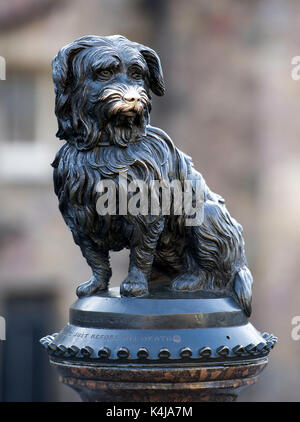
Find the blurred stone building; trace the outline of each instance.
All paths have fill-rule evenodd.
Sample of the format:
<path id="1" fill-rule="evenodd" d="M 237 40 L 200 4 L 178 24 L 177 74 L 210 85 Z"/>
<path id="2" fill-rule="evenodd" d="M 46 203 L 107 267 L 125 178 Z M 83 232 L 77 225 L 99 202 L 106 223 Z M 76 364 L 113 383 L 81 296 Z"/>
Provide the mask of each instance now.
<path id="1" fill-rule="evenodd" d="M 298 277 L 300 195 L 299 188 L 300 158 L 298 104 L 300 96 L 300 83 L 291 79 L 291 58 L 300 54 L 300 4 L 295 0 L 283 2 L 276 0 L 253 1 L 223 0 L 217 2 L 193 0 L 182 2 L 178 0 L 63 0 L 13 0 L 0 4 L 0 55 L 6 59 L 6 80 L 0 82 L 0 314 L 6 317 L 7 341 L 0 341 L 0 400 L 42 401 L 47 400 L 78 400 L 76 395 L 58 383 L 57 376 L 49 367 L 46 355 L 36 341 L 42 336 L 58 330 L 68 321 L 68 308 L 75 299 L 75 286 L 90 277 L 89 269 L 76 246 L 59 213 L 52 185 L 51 162 L 61 143 L 55 137 L 54 95 L 51 77 L 51 60 L 60 48 L 80 36 L 88 34 L 107 35 L 118 33 L 154 48 L 160 55 L 165 75 L 167 92 L 164 98 L 153 99 L 152 123 L 166 130 L 178 146 L 191 156 L 211 188 L 225 197 L 230 211 L 243 225 L 248 260 L 255 279 L 252 322 L 258 329 L 275 333 L 281 339 L 272 354 L 269 365 L 258 384 L 241 395 L 240 400 L 299 400 L 299 344 L 291 338 L 291 318 L 300 313 Z M 128 256 L 125 252 L 112 255 L 113 284 L 118 284 L 126 274 Z"/>

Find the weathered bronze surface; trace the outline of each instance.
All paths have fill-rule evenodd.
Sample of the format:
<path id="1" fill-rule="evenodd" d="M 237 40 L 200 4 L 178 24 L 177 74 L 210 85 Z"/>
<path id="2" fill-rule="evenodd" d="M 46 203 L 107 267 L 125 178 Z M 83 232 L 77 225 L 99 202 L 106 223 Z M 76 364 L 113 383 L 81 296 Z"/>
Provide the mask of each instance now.
<path id="1" fill-rule="evenodd" d="M 176 147 L 168 136 L 160 129 L 150 126 L 151 92 L 160 96 L 165 92 L 161 63 L 157 53 L 151 49 L 120 36 L 103 37 L 85 36 L 62 48 L 53 61 L 53 78 L 56 96 L 55 109 L 59 129 L 56 135 L 65 142 L 54 159 L 54 185 L 62 215 L 93 272 L 91 279 L 77 287 L 78 300 L 71 306 L 69 322 L 59 333 L 44 337 L 41 342 L 48 352 L 51 364 L 58 368 L 62 381 L 76 390 L 84 401 L 233 401 L 241 389 L 255 382 L 267 363 L 267 357 L 277 340 L 275 336 L 257 331 L 247 320 L 251 313 L 252 277 L 246 262 L 241 226 L 227 211 L 223 198 L 210 191 L 201 174 L 194 169 L 191 159 Z M 111 272 L 108 252 L 130 248 L 129 273 L 119 288 L 108 289 Z M 170 194 L 169 213 L 163 205 L 157 213 L 147 202 L 155 192 L 158 205 L 163 204 L 166 185 Z M 178 207 L 178 188 L 184 207 Z M 191 198 L 190 208 L 186 208 L 185 198 Z M 133 213 L 132 200 L 139 194 Z M 106 191 L 98 186 L 107 181 Z M 155 182 L 161 183 L 157 192 Z M 133 182 L 136 190 L 129 189 Z"/>
<path id="2" fill-rule="evenodd" d="M 122 298 L 115 287 L 104 293 L 80 299 L 70 307 L 69 323 L 58 335 L 45 337 L 44 344 L 54 360 L 62 361 L 65 357 L 72 363 L 110 364 L 114 362 L 121 363 L 140 363 L 173 364 L 184 362 L 191 364 L 198 364 L 217 362 L 248 359 L 266 356 L 274 345 L 276 338 L 266 333 L 262 335 L 249 323 L 245 314 L 231 298 L 198 292 L 192 295 L 170 291 L 166 300 L 167 291 L 155 289 L 148 297 L 132 298 Z"/>
<path id="3" fill-rule="evenodd" d="M 56 136 L 66 141 L 57 154 L 53 163 L 55 191 L 58 197 L 60 210 L 93 273 L 91 279 L 77 287 L 77 296 L 88 296 L 107 289 L 111 275 L 109 251 L 130 248 L 129 274 L 120 286 L 122 296 L 141 296 L 149 294 L 148 281 L 155 279 L 157 285 L 160 278 L 169 280 L 173 290 L 182 291 L 220 291 L 233 297 L 249 316 L 251 312 L 252 278 L 246 262 L 241 226 L 227 211 L 223 198 L 210 191 L 201 174 L 194 169 L 191 159 L 174 145 L 171 139 L 161 129 L 150 126 L 151 91 L 160 96 L 164 94 L 165 88 L 161 64 L 157 53 L 151 49 L 120 36 L 103 37 L 85 36 L 62 48 L 53 61 L 53 75 L 56 97 L 55 109 L 59 128 Z M 126 184 L 132 181 L 145 183 L 148 199 L 155 180 L 169 186 L 175 181 L 179 183 L 181 190 L 185 192 L 186 183 L 191 181 L 192 201 L 196 208 L 195 215 L 201 216 L 201 223 L 191 226 L 186 211 L 180 213 L 174 204 L 176 200 L 174 189 L 170 189 L 172 205 L 166 214 L 162 207 L 156 215 L 150 207 L 143 210 L 143 200 L 136 216 L 130 211 L 123 212 L 118 202 L 114 211 L 100 216 L 96 205 L 100 198 L 99 183 L 106 179 L 112 181 L 118 193 L 124 189 L 119 175 L 126 176 Z M 127 192 L 125 206 L 129 205 L 134 193 Z M 162 203 L 162 193 L 158 190 L 158 203 Z"/>

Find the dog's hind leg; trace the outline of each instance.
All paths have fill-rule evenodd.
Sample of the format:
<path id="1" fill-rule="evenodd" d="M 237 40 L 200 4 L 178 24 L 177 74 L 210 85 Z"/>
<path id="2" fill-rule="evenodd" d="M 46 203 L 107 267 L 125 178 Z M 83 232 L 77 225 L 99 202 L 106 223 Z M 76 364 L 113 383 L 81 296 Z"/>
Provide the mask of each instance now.
<path id="1" fill-rule="evenodd" d="M 205 287 L 206 282 L 207 278 L 206 272 L 202 270 L 198 263 L 196 263 L 192 255 L 190 250 L 185 252 L 182 258 L 182 261 L 184 269 L 173 279 L 172 284 L 172 289 L 176 291 L 193 291 L 200 290 Z"/>
<path id="2" fill-rule="evenodd" d="M 200 270 L 196 271 L 187 271 L 180 274 L 172 281 L 172 289 L 176 291 L 187 291 L 185 292 L 192 291 L 200 290 L 205 286 L 206 280 L 206 273 Z"/>
<path id="3" fill-rule="evenodd" d="M 190 244 L 188 253 L 192 256 L 197 265 L 198 269 L 191 275 L 189 271 L 176 278 L 173 282 L 173 289 L 180 290 L 190 291 L 202 289 L 207 290 L 224 290 L 237 272 L 246 265 L 243 247 L 243 239 L 241 233 L 241 227 L 229 214 L 224 204 L 218 201 L 209 200 L 205 202 L 204 215 L 204 219 L 201 225 L 192 227 L 188 229 L 190 232 L 189 236 Z"/>
<path id="4" fill-rule="evenodd" d="M 92 277 L 87 281 L 81 284 L 77 288 L 76 293 L 78 297 L 87 296 L 92 295 L 98 291 L 107 289 L 111 275 L 112 274 L 109 262 L 109 253 L 97 244 L 87 237 L 73 233 L 74 240 L 80 247 L 82 253 L 86 260 L 88 264 L 91 268 L 93 273 Z"/>

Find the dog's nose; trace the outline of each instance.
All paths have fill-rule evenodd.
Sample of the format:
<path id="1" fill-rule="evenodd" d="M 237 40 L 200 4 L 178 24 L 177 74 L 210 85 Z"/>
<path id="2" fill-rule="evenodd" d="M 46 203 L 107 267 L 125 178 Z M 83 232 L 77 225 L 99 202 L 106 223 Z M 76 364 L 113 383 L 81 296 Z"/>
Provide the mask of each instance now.
<path id="1" fill-rule="evenodd" d="M 129 94 L 125 94 L 123 98 L 125 102 L 132 104 L 133 104 L 137 103 L 140 99 L 140 95 L 137 93 L 127 93 Z"/>

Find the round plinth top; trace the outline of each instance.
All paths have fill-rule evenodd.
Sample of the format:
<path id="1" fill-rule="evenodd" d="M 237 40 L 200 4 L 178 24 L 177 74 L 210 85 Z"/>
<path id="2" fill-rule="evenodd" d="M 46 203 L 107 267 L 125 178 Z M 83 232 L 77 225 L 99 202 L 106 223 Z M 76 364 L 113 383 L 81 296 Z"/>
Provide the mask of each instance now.
<path id="1" fill-rule="evenodd" d="M 246 315 L 232 298 L 205 293 L 178 293 L 162 289 L 154 291 L 147 297 L 127 298 L 120 297 L 119 288 L 113 288 L 104 293 L 79 299 L 70 307 L 70 323 L 78 326 L 94 328 L 111 329 L 186 329 L 233 326 L 243 325 L 247 323 Z"/>
<path id="2" fill-rule="evenodd" d="M 260 334 L 248 321 L 247 317 L 233 298 L 222 295 L 201 292 L 187 293 L 176 293 L 167 288 L 153 289 L 148 296 L 138 298 L 120 297 L 119 288 L 112 288 L 107 291 L 93 296 L 78 299 L 70 308 L 70 321 L 59 334 L 44 337 L 41 342 L 51 355 L 51 360 L 57 362 L 79 362 L 92 365 L 122 364 L 163 365 L 176 365 L 191 362 L 198 365 L 202 362 L 220 363 L 227 361 L 256 359 L 267 355 L 276 342 L 276 337 L 266 333 Z"/>

